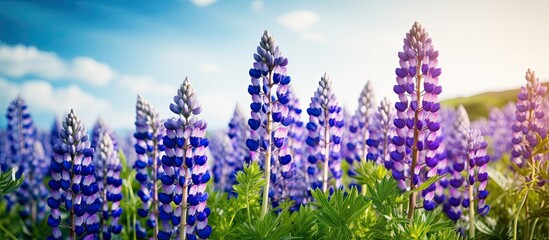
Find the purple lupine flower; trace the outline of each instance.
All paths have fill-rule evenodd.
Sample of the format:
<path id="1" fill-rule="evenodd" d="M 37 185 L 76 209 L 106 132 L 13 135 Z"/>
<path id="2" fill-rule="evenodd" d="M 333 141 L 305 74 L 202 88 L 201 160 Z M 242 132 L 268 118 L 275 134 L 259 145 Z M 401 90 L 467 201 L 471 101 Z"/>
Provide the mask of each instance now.
<path id="1" fill-rule="evenodd" d="M 444 204 L 443 209 L 449 218 L 455 221 L 460 220 L 462 212 L 461 206 L 465 197 L 462 187 L 465 185 L 465 179 L 461 173 L 467 168 L 466 166 L 469 156 L 469 142 L 468 144 L 470 124 L 468 114 L 461 104 L 455 112 L 444 111 L 449 117 L 443 117 L 444 121 L 442 121 L 447 127 L 442 130 L 445 137 L 446 149 L 446 154 L 448 162 L 447 169 L 449 181 L 448 190 L 449 195 L 447 200 Z"/>
<path id="2" fill-rule="evenodd" d="M 312 189 L 321 187 L 325 193 L 328 189 L 328 184 L 329 178 L 328 173 L 330 169 L 332 177 L 336 180 L 336 187 L 341 186 L 341 179 L 342 175 L 340 153 L 341 138 L 344 126 L 342 109 L 339 105 L 337 100 L 331 88 L 332 83 L 328 75 L 325 73 L 319 82 L 319 86 L 311 99 L 311 103 L 307 111 L 309 115 L 309 121 L 306 126 L 309 134 L 306 140 L 309 150 L 308 163 L 309 163 L 307 171 L 309 175 L 309 179 L 312 183 Z M 323 162 L 322 175 L 318 172 L 318 164 Z"/>
<path id="3" fill-rule="evenodd" d="M 102 201 L 102 215 L 100 219 L 100 224 L 102 228 L 102 235 L 103 239 L 111 239 L 113 234 L 116 235 L 120 233 L 122 229 L 122 225 L 117 222 L 123 210 L 120 207 L 120 201 L 123 197 L 121 192 L 122 186 L 122 180 L 120 177 L 120 172 L 122 167 L 117 152 L 115 151 L 113 143 L 108 132 L 105 132 L 100 135 L 98 145 L 96 146 L 97 156 L 99 159 L 93 162 L 102 162 L 103 168 L 98 168 L 96 172 L 102 172 L 102 178 L 98 178 L 98 182 L 100 183 L 99 191 Z"/>
<path id="4" fill-rule="evenodd" d="M 497 108 L 492 108 L 489 114 L 488 127 L 489 125 L 490 132 L 485 134 L 490 137 L 491 154 L 491 160 L 500 160 L 507 151 L 513 147 L 512 142 L 508 140 L 513 138 L 513 131 L 509 128 L 515 121 L 508 121 L 504 111 Z"/>
<path id="5" fill-rule="evenodd" d="M 367 144 L 367 142 L 373 129 L 371 126 L 374 116 L 374 103 L 375 99 L 372 86 L 371 81 L 368 81 L 361 93 L 358 100 L 358 107 L 356 111 L 352 116 L 344 117 L 344 119 L 348 119 L 346 132 L 348 130 L 349 136 L 343 147 L 345 151 L 345 158 L 350 166 L 348 171 L 350 176 L 354 176 L 354 165 L 362 160 L 368 160 L 372 161 L 374 156 L 368 153 L 370 147 Z"/>
<path id="6" fill-rule="evenodd" d="M 513 149 L 511 153 L 511 159 L 518 167 L 524 167 L 526 162 L 530 162 L 532 165 L 536 161 L 541 160 L 542 154 L 535 154 L 531 151 L 539 144 L 538 136 L 544 139 L 547 135 L 547 126 L 543 125 L 545 114 L 543 107 L 543 100 L 547 90 L 547 86 L 543 86 L 535 76 L 535 72 L 528 69 L 526 76 L 527 83 L 526 86 L 521 87 L 516 105 L 516 120 L 512 127 L 513 133 L 512 144 L 513 142 Z"/>
<path id="7" fill-rule="evenodd" d="M 47 196 L 47 189 L 42 183 L 47 171 L 47 160 L 45 156 L 43 146 L 37 139 L 37 133 L 26 104 L 22 98 L 18 97 L 10 103 L 6 116 L 8 121 L 7 130 L 8 137 L 7 144 L 10 149 L 8 156 L 11 159 L 7 162 L 10 168 L 17 167 L 16 177 L 20 177 L 24 172 L 26 176 L 24 181 L 19 190 L 14 194 L 15 200 L 19 206 L 19 213 L 22 218 L 30 217 L 28 224 L 32 226 L 43 219 L 44 211 L 44 202 Z M 12 205 L 8 201 L 8 208 Z"/>
<path id="8" fill-rule="evenodd" d="M 52 235 L 47 239 L 63 239 L 62 233 L 59 228 L 61 221 L 61 205 L 64 204 L 64 209 L 68 210 L 69 236 L 70 239 L 76 239 L 82 237 L 85 239 L 93 239 L 95 234 L 99 232 L 99 219 L 96 213 L 100 210 L 101 202 L 98 191 L 98 187 L 95 176 L 95 168 L 92 162 L 94 151 L 90 144 L 86 129 L 72 109 L 63 123 L 62 129 L 58 133 L 59 138 L 54 147 L 54 160 L 51 162 L 50 167 L 52 178 L 48 184 L 51 191 L 51 196 L 47 201 L 48 205 L 51 209 L 51 214 L 48 219 L 48 224 L 52 229 Z"/>
<path id="9" fill-rule="evenodd" d="M 291 169 L 292 179 L 284 184 L 287 190 L 282 190 L 282 198 L 291 200 L 295 202 L 295 205 L 290 208 L 291 211 L 297 211 L 302 204 L 306 203 L 307 191 L 307 176 L 306 165 L 304 157 L 305 152 L 304 149 L 306 135 L 304 123 L 301 117 L 302 111 L 299 100 L 290 84 L 290 90 L 289 115 L 294 121 L 289 127 L 287 143 L 291 153 L 292 158 Z"/>
<path id="10" fill-rule="evenodd" d="M 385 97 L 380 103 L 379 107 L 375 113 L 374 117 L 370 126 L 372 133 L 366 143 L 368 146 L 368 155 L 367 159 L 374 161 L 380 164 L 383 164 L 387 161 L 389 161 L 389 147 L 391 140 L 390 136 L 394 135 L 395 129 L 393 122 L 395 117 L 395 112 L 393 108 L 391 108 L 391 102 Z"/>
<path id="11" fill-rule="evenodd" d="M 225 132 L 219 131 L 212 135 L 209 147 L 209 149 L 213 159 L 213 164 L 212 171 L 214 179 L 214 188 L 220 191 L 226 192 L 230 193 L 233 183 L 229 179 L 233 173 L 235 161 L 233 151 L 233 146 L 231 140 Z"/>
<path id="12" fill-rule="evenodd" d="M 229 183 L 226 187 L 225 191 L 229 192 L 229 195 L 235 194 L 232 191 L 232 185 L 236 184 L 236 173 L 241 170 L 242 170 L 244 161 L 250 163 L 250 157 L 249 150 L 246 146 L 246 141 L 249 136 L 250 130 L 246 122 L 246 118 L 240 109 L 238 105 L 235 108 L 232 119 L 230 120 L 229 125 L 228 135 L 231 141 L 232 147 L 231 155 L 229 156 L 229 160 L 228 162 L 231 170 L 227 180 Z"/>
<path id="13" fill-rule="evenodd" d="M 473 205 L 474 198 L 478 198 L 478 203 L 477 210 L 480 215 L 484 216 L 488 214 L 490 207 L 487 205 L 485 200 L 488 196 L 488 192 L 486 189 L 488 177 L 488 173 L 486 172 L 487 164 L 490 160 L 490 156 L 487 153 L 486 149 L 488 145 L 479 129 L 470 129 L 468 139 L 468 148 L 469 152 L 468 159 L 468 188 L 470 188 L 468 197 L 464 199 L 464 202 L 469 202 L 469 205 Z M 474 216 L 474 206 L 469 206 L 470 217 L 470 222 Z M 478 187 L 474 189 L 475 182 L 479 181 Z M 473 196 L 473 190 L 476 190 L 476 194 Z"/>
<path id="14" fill-rule="evenodd" d="M 95 150 L 99 144 L 100 140 L 100 135 L 104 133 L 108 133 L 113 143 L 114 149 L 116 151 L 118 151 L 118 144 L 116 136 L 116 134 L 112 131 L 110 129 L 107 125 L 102 118 L 98 118 L 92 130 L 91 139 L 91 147 Z M 96 165 L 97 168 L 101 167 Z"/>
<path id="15" fill-rule="evenodd" d="M 194 239 L 198 238 L 207 239 L 211 233 L 212 229 L 208 224 L 207 218 L 211 210 L 205 206 L 208 198 L 208 194 L 205 189 L 210 177 L 208 170 L 208 158 L 205 153 L 208 145 L 208 140 L 205 136 L 207 123 L 197 119 L 197 115 L 201 113 L 201 107 L 195 95 L 193 86 L 186 77 L 174 98 L 174 103 L 170 104 L 170 110 L 179 116 L 168 119 L 163 123 L 166 129 L 166 135 L 163 140 L 166 155 L 162 157 L 164 173 L 161 177 L 162 185 L 162 191 L 159 195 L 159 199 L 162 204 L 159 210 L 159 217 L 162 222 L 163 229 L 157 235 L 158 239 L 169 239 L 178 228 L 180 238 Z M 171 206 L 172 201 L 177 207 L 174 211 Z"/>
<path id="16" fill-rule="evenodd" d="M 398 114 L 394 121 L 396 128 L 396 134 L 391 141 L 395 146 L 395 150 L 390 153 L 392 164 L 388 164 L 392 170 L 393 177 L 398 181 L 401 188 L 413 190 L 419 185 L 422 169 L 427 172 L 425 176 L 429 178 L 434 176 L 437 172 L 437 165 L 438 161 L 437 150 L 441 141 L 439 130 L 438 113 L 440 106 L 437 99 L 443 88 L 438 85 L 438 78 L 441 73 L 441 69 L 437 68 L 438 60 L 438 51 L 434 50 L 431 40 L 423 27 L 416 21 L 404 40 L 403 52 L 398 52 L 400 67 L 395 70 L 397 83 L 393 89 L 400 99 L 394 104 Z M 423 205 L 426 210 L 432 210 L 436 205 L 433 200 L 434 193 L 429 191 L 424 198 Z M 417 195 L 413 192 L 410 196 L 408 211 L 408 217 L 413 218 Z M 434 187 L 429 187 L 429 190 L 434 190 Z M 409 183 L 404 182 L 409 179 Z"/>
<path id="17" fill-rule="evenodd" d="M 257 53 L 253 54 L 255 62 L 252 69 L 248 70 L 251 78 L 251 85 L 248 86 L 248 92 L 252 98 L 252 103 L 250 104 L 251 114 L 248 124 L 251 127 L 250 138 L 245 142 L 250 151 L 252 161 L 259 162 L 265 171 L 265 178 L 267 182 L 263 192 L 262 213 L 263 217 L 268 211 L 270 187 L 272 181 L 276 183 L 279 176 L 272 174 L 278 172 L 279 168 L 284 180 L 292 176 L 288 173 L 291 168 L 291 156 L 287 145 L 285 144 L 288 133 L 288 127 L 292 124 L 293 120 L 289 115 L 288 104 L 290 100 L 289 85 L 291 79 L 286 73 L 286 67 L 288 60 L 282 56 L 273 36 L 265 31 L 257 48 Z"/>
<path id="18" fill-rule="evenodd" d="M 134 148 L 137 156 L 133 167 L 136 171 L 136 179 L 140 184 L 140 188 L 138 195 L 142 202 L 142 207 L 138 209 L 137 213 L 142 218 L 147 218 L 146 223 L 147 228 L 154 229 L 153 236 L 157 235 L 159 228 L 156 218 L 159 212 L 159 201 L 158 197 L 159 191 L 157 182 L 160 178 L 159 174 L 160 170 L 160 161 L 164 147 L 161 142 L 165 132 L 158 114 L 155 108 L 142 97 L 138 95 L 136 106 L 136 118 L 135 122 L 136 130 L 134 134 L 135 142 Z M 146 229 L 142 227 L 140 222 L 136 222 L 136 230 L 139 237 L 146 238 Z"/>

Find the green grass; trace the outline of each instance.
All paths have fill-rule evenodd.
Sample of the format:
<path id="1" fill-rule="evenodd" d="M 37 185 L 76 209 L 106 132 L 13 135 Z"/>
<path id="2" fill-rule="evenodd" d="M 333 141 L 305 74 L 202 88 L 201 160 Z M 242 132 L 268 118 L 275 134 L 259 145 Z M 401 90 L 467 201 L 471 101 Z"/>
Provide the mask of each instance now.
<path id="1" fill-rule="evenodd" d="M 517 95 L 519 93 L 519 89 L 514 89 L 510 90 L 493 92 L 487 92 L 475 95 L 468 97 L 462 97 L 444 100 L 440 103 L 444 106 L 448 106 L 457 107 L 460 103 L 464 106 L 468 113 L 471 120 L 475 120 L 482 117 L 486 117 L 492 107 L 496 107 L 500 108 L 506 105 L 507 103 L 516 101 Z M 549 86 L 549 82 L 547 82 L 542 85 Z"/>

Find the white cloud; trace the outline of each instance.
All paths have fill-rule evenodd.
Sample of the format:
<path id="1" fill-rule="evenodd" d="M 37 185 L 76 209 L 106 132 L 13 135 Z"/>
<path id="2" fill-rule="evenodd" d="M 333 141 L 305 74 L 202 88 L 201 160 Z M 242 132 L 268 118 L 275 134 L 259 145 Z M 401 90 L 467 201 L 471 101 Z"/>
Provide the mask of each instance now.
<path id="1" fill-rule="evenodd" d="M 65 63 L 53 52 L 42 51 L 33 46 L 28 47 L 20 44 L 13 46 L 4 44 L 0 44 L 0 73 L 13 77 L 22 77 L 28 75 L 33 75 L 48 78 L 57 78 L 63 76 L 66 71 Z"/>
<path id="2" fill-rule="evenodd" d="M 218 65 L 210 63 L 204 63 L 200 65 L 200 70 L 205 73 L 210 74 L 215 74 L 221 72 L 222 69 Z"/>
<path id="3" fill-rule="evenodd" d="M 255 0 L 251 2 L 250 6 L 253 11 L 258 12 L 259 12 L 263 11 L 264 7 L 264 1 L 262 0 Z"/>
<path id="4" fill-rule="evenodd" d="M 191 0 L 192 3 L 197 6 L 203 7 L 208 6 L 214 3 L 215 2 L 217 1 L 215 0 Z"/>
<path id="5" fill-rule="evenodd" d="M 160 95 L 176 95 L 176 90 L 178 86 L 172 86 L 168 84 L 162 83 L 160 82 L 152 76 L 137 76 L 121 75 L 117 81 L 117 83 L 124 88 L 130 90 L 133 94 Z"/>
<path id="6" fill-rule="evenodd" d="M 320 18 L 318 14 L 314 12 L 307 10 L 300 10 L 298 11 L 290 12 L 280 16 L 277 19 L 277 23 L 284 27 L 299 33 L 304 40 L 311 41 L 320 42 L 325 40 L 324 35 L 314 32 L 310 30 L 315 24 L 319 22 Z"/>
<path id="7" fill-rule="evenodd" d="M 285 27 L 295 31 L 302 31 L 308 29 L 319 21 L 319 15 L 314 12 L 306 10 L 301 10 L 293 12 L 287 13 L 278 17 L 276 22 Z"/>
<path id="8" fill-rule="evenodd" d="M 94 86 L 104 86 L 110 82 L 115 78 L 116 74 L 107 64 L 99 62 L 89 57 L 77 57 L 70 61 L 65 61 L 53 52 L 44 51 L 32 46 L 27 46 L 19 44 L 14 46 L 4 44 L 0 44 L 0 75 L 18 78 L 32 76 L 42 79 L 55 80 L 76 80 L 88 83 Z"/>
<path id="9" fill-rule="evenodd" d="M 0 88 L 9 90 L 7 95 L 0 96 L 0 103 L 5 107 L 17 95 L 21 96 L 26 102 L 31 110 L 31 114 L 44 114 L 58 116 L 63 116 L 71 110 L 69 109 L 74 109 L 85 125 L 89 127 L 93 125 L 99 115 L 106 120 L 112 128 L 127 127 L 128 123 L 132 121 L 132 112 L 124 110 L 114 109 L 110 102 L 104 99 L 100 99 L 89 93 L 84 91 L 79 87 L 75 85 L 59 88 L 55 88 L 48 82 L 41 80 L 33 80 L 20 84 L 14 83 L 0 77 Z"/>
<path id="10" fill-rule="evenodd" d="M 72 67 L 70 75 L 74 78 L 82 80 L 96 86 L 103 86 L 107 84 L 112 80 L 113 80 L 116 74 L 107 64 L 99 62 L 91 58 L 87 57 L 78 57 L 72 60 Z"/>

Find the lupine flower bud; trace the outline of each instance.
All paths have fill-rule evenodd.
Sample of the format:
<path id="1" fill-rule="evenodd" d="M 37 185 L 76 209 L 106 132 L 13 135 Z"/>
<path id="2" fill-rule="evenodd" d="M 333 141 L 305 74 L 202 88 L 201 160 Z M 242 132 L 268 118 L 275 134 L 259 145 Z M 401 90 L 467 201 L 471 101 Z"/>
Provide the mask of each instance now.
<path id="1" fill-rule="evenodd" d="M 90 144 L 86 129 L 72 109 L 63 123 L 62 129 L 58 133 L 59 138 L 54 147 L 54 160 L 51 162 L 50 167 L 52 178 L 48 184 L 51 191 L 51 196 L 47 201 L 48 205 L 51 209 L 51 214 L 48 219 L 48 224 L 52 229 L 52 235 L 47 239 L 64 239 L 58 227 L 62 223 L 60 206 L 63 205 L 68 212 L 70 226 L 70 239 L 75 239 L 80 236 L 88 239 L 92 238 L 99 230 L 99 219 L 96 214 L 100 209 L 101 203 L 98 192 L 98 186 L 95 177 L 95 167 L 92 162 L 94 151 L 90 146 Z"/>
<path id="2" fill-rule="evenodd" d="M 331 176 L 336 180 L 336 187 L 341 186 L 341 179 L 342 175 L 340 153 L 340 147 L 344 124 L 343 119 L 343 113 L 331 88 L 332 83 L 328 75 L 324 74 L 319 83 L 319 86 L 311 99 L 311 103 L 307 111 L 309 115 L 309 121 L 306 126 L 309 133 L 306 141 L 309 151 L 307 172 L 313 189 L 322 187 L 323 191 L 327 191 L 329 178 L 328 174 L 328 170 L 332 172 Z M 322 175 L 318 170 L 318 165 L 323 162 Z"/>
<path id="3" fill-rule="evenodd" d="M 208 238 L 212 230 L 208 223 L 207 217 L 211 211 L 205 206 L 209 194 L 205 191 L 206 184 L 211 177 L 208 169 L 206 149 L 209 143 L 205 136 L 207 123 L 197 119 L 197 115 L 201 113 L 201 107 L 196 98 L 193 87 L 186 77 L 174 98 L 174 102 L 170 106 L 170 110 L 179 116 L 167 119 L 164 123 L 166 130 L 166 135 L 163 140 L 166 155 L 161 158 L 164 172 L 161 177 L 162 185 L 162 191 L 159 195 L 159 199 L 162 204 L 159 210 L 159 217 L 162 222 L 163 229 L 157 235 L 158 239 L 169 239 L 178 228 L 180 237 L 184 236 L 189 239 L 199 238 L 204 239 Z M 171 207 L 172 202 L 177 206 L 175 210 Z"/>
<path id="4" fill-rule="evenodd" d="M 386 165 L 391 167 L 393 176 L 399 182 L 399 186 L 404 189 L 408 187 L 413 190 L 420 183 L 422 172 L 426 171 L 426 178 L 433 177 L 437 172 L 437 165 L 438 161 L 437 150 L 441 141 L 439 130 L 438 113 L 440 106 L 438 102 L 438 95 L 442 92 L 442 87 L 438 85 L 438 78 L 441 73 L 441 69 L 437 68 L 438 62 L 438 51 L 434 50 L 432 42 L 424 28 L 416 22 L 404 40 L 403 51 L 398 53 L 400 67 L 395 70 L 397 83 L 393 89 L 400 99 L 394 104 L 398 114 L 394 121 L 396 133 L 392 140 L 395 150 L 390 153 L 392 164 Z M 431 211 L 435 206 L 433 199 L 435 193 L 429 192 L 424 196 L 424 208 Z M 411 194 L 408 217 L 412 218 L 415 207 L 415 194 Z M 404 181 L 410 179 L 409 184 Z M 429 190 L 434 189 L 429 186 Z"/>
<path id="5" fill-rule="evenodd" d="M 518 167 L 523 167 L 529 160 L 532 164 L 534 160 L 541 161 L 541 154 L 536 155 L 534 156 L 532 151 L 539 143 L 538 137 L 545 138 L 547 135 L 547 126 L 543 125 L 544 118 L 546 114 L 542 108 L 544 96 L 547 91 L 547 86 L 543 86 L 535 76 L 535 72 L 528 69 L 526 76 L 527 83 L 526 86 L 521 87 L 516 105 L 516 121 L 512 127 L 513 133 L 512 143 L 514 144 L 511 154 L 511 159 Z"/>
<path id="6" fill-rule="evenodd" d="M 136 141 L 134 147 L 137 157 L 133 167 L 136 171 L 136 179 L 140 184 L 140 189 L 138 193 L 142 203 L 142 207 L 138 209 L 138 215 L 143 218 L 147 218 L 146 223 L 147 228 L 154 229 L 153 235 L 158 234 L 158 228 L 157 217 L 159 210 L 158 190 L 157 182 L 161 171 L 160 166 L 160 159 L 162 158 L 164 147 L 161 141 L 165 135 L 165 130 L 161 123 L 159 116 L 155 108 L 148 103 L 144 98 L 138 96 L 136 107 L 136 118 L 135 122 L 136 130 L 134 137 Z M 142 227 L 140 222 L 137 222 L 136 231 L 141 238 L 146 238 L 146 230 Z"/>

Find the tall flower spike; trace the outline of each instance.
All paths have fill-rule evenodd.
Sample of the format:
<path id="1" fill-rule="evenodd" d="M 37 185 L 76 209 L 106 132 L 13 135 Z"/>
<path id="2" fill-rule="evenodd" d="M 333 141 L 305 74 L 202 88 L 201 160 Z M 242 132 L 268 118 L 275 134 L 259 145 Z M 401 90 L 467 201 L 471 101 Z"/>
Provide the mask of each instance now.
<path id="1" fill-rule="evenodd" d="M 341 171 L 340 146 L 344 123 L 342 109 L 339 105 L 331 88 L 332 83 L 328 75 L 324 74 L 319 83 L 319 86 L 311 99 L 310 107 L 306 110 L 309 115 L 309 121 L 306 126 L 308 130 L 309 134 L 306 140 L 307 145 L 309 146 L 308 167 L 309 180 L 312 181 L 312 188 L 320 188 L 320 185 L 325 193 L 328 189 L 329 171 L 336 182 L 336 187 L 341 186 L 342 169 Z M 317 171 L 319 162 L 323 163 L 322 171 L 322 175 Z"/>
<path id="2" fill-rule="evenodd" d="M 511 154 L 511 159 L 518 167 L 524 167 L 526 162 L 533 164 L 537 161 L 541 160 L 541 154 L 534 155 L 532 151 L 539 143 L 538 137 L 545 138 L 547 134 L 547 126 L 543 125 L 545 113 L 542 107 L 544 96 L 547 91 L 547 86 L 543 86 L 535 76 L 535 72 L 528 69 L 526 76 L 527 83 L 526 86 L 521 87 L 516 105 L 516 121 L 512 127 L 513 133 L 512 143 L 514 144 Z"/>
<path id="3" fill-rule="evenodd" d="M 368 154 L 370 146 L 367 143 L 368 139 L 373 139 L 370 135 L 375 129 L 370 126 L 374 120 L 375 104 L 375 98 L 371 81 L 368 81 L 361 93 L 358 100 L 358 108 L 348 123 L 348 130 L 352 136 L 344 146 L 348 152 L 346 158 L 350 165 L 349 171 L 353 174 L 354 163 L 363 160 L 376 161 L 375 156 Z M 370 141 L 371 145 L 374 142 Z"/>
<path id="4" fill-rule="evenodd" d="M 162 141 L 165 134 L 165 130 L 161 123 L 159 116 L 155 108 L 142 97 L 138 95 L 136 106 L 136 118 L 135 122 L 136 130 L 134 134 L 135 141 L 135 151 L 137 157 L 133 167 L 137 171 L 136 179 L 140 184 L 140 188 L 138 195 L 142 202 L 142 208 L 138 209 L 138 215 L 143 218 L 147 218 L 146 223 L 146 228 L 153 229 L 153 237 L 158 234 L 159 228 L 156 217 L 157 218 L 159 211 L 159 202 L 158 195 L 159 191 L 157 182 L 160 178 L 160 172 L 164 172 L 160 168 L 160 160 L 163 154 L 164 147 Z M 146 238 L 146 229 L 141 226 L 140 222 L 137 222 L 136 229 L 139 237 Z"/>
<path id="5" fill-rule="evenodd" d="M 437 172 L 437 165 L 438 161 L 437 150 L 441 141 L 438 131 L 440 127 L 438 120 L 438 111 L 440 107 L 437 96 L 442 92 L 442 87 L 438 85 L 438 78 L 441 73 L 441 69 L 437 68 L 438 60 L 438 52 L 434 48 L 426 31 L 420 24 L 416 22 L 404 40 L 403 51 L 398 53 L 400 67 L 395 70 L 397 83 L 392 90 L 399 96 L 399 101 L 394 104 L 398 114 L 393 123 L 397 129 L 392 141 L 396 149 L 390 153 L 392 164 L 392 174 L 402 188 L 408 188 L 413 191 L 420 182 L 421 171 L 426 171 L 426 178 L 433 177 Z M 434 192 L 428 192 L 424 198 L 424 209 L 431 210 L 436 206 L 433 200 Z M 413 192 L 409 198 L 408 217 L 413 218 L 417 197 Z M 429 190 L 434 190 L 434 187 L 429 187 Z"/>
<path id="6" fill-rule="evenodd" d="M 209 147 L 209 149 L 213 159 L 213 165 L 212 170 L 214 178 L 214 186 L 216 190 L 230 193 L 232 186 L 234 183 L 229 180 L 233 172 L 235 162 L 233 156 L 234 156 L 233 151 L 234 151 L 231 140 L 227 134 L 221 131 L 219 131 L 212 135 Z"/>
<path id="7" fill-rule="evenodd" d="M 72 109 L 63 123 L 58 140 L 54 147 L 54 160 L 51 162 L 50 167 L 52 178 L 48 184 L 51 190 L 51 196 L 47 201 L 48 205 L 51 209 L 51 214 L 48 219 L 48 224 L 52 229 L 52 235 L 47 239 L 64 239 L 59 228 L 62 216 L 60 206 L 64 203 L 64 209 L 68 210 L 69 234 L 69 239 L 76 239 L 82 236 L 86 239 L 93 239 L 95 234 L 99 232 L 99 219 L 96 213 L 100 210 L 101 202 L 99 198 L 98 189 L 95 176 L 95 168 L 92 162 L 94 151 L 90 146 L 89 139 L 84 126 Z"/>
<path id="8" fill-rule="evenodd" d="M 391 106 L 391 102 L 385 97 L 380 103 L 379 107 L 375 113 L 372 123 L 370 126 L 371 130 L 374 134 L 371 134 L 370 138 L 365 142 L 368 146 L 368 157 L 366 158 L 381 164 L 385 164 L 385 162 L 389 161 L 389 147 L 391 139 L 390 135 L 394 135 L 395 128 L 393 124 L 395 116 L 395 111 Z"/>
<path id="9" fill-rule="evenodd" d="M 47 161 L 44 154 L 44 149 L 41 143 L 37 139 L 37 134 L 30 114 L 26 104 L 22 98 L 18 97 L 10 103 L 6 116 L 8 124 L 7 129 L 8 136 L 7 141 L 10 151 L 8 155 L 9 160 L 6 162 L 10 168 L 18 167 L 15 177 L 20 177 L 24 172 L 26 177 L 19 191 L 14 194 L 15 199 L 11 198 L 7 205 L 17 201 L 19 207 L 19 213 L 22 218 L 28 221 L 29 226 L 34 226 L 40 219 L 42 204 L 47 196 L 47 190 L 42 183 L 48 167 L 44 165 Z"/>
<path id="10" fill-rule="evenodd" d="M 450 219 L 456 221 L 460 219 L 462 213 L 461 204 L 469 205 L 463 200 L 467 199 L 467 193 L 463 190 L 463 186 L 466 186 L 462 172 L 469 167 L 467 167 L 469 152 L 469 142 L 468 144 L 470 123 L 468 115 L 465 109 L 460 105 L 457 110 L 450 116 L 445 119 L 449 122 L 443 122 L 450 127 L 444 128 L 447 156 L 448 163 L 447 170 L 449 174 L 449 184 L 448 188 L 449 196 L 446 202 L 443 206 L 444 211 Z"/>
<path id="11" fill-rule="evenodd" d="M 163 229 L 157 235 L 158 239 L 169 239 L 174 231 L 178 229 L 180 238 L 194 239 L 198 238 L 205 239 L 211 234 L 212 228 L 207 225 L 210 209 L 205 206 L 209 194 L 205 191 L 206 184 L 210 179 L 210 174 L 208 170 L 208 158 L 205 153 L 208 145 L 208 140 L 205 136 L 207 123 L 197 119 L 197 115 L 201 113 L 201 107 L 196 97 L 193 86 L 186 77 L 184 81 L 180 86 L 174 99 L 174 103 L 170 104 L 170 110 L 179 116 L 167 119 L 164 123 L 166 130 L 166 135 L 163 140 L 166 155 L 162 157 L 164 174 L 160 177 L 163 185 L 162 191 L 159 195 L 159 200 L 162 204 L 159 210 L 159 217 L 162 222 Z M 172 202 L 177 206 L 175 210 L 170 206 Z"/>
<path id="12" fill-rule="evenodd" d="M 487 164 L 490 160 L 490 158 L 486 150 L 487 144 L 479 129 L 470 129 L 468 139 L 468 148 L 469 152 L 467 164 L 468 170 L 468 179 L 467 184 L 468 193 L 462 204 L 465 207 L 469 207 L 469 236 L 474 239 L 475 233 L 475 222 L 474 218 L 475 214 L 474 207 L 474 201 L 476 197 L 478 200 L 477 210 L 480 215 L 484 216 L 488 214 L 490 207 L 486 203 L 486 199 L 488 195 L 488 191 L 486 189 L 488 178 L 488 173 L 486 172 Z M 475 182 L 479 181 L 478 187 L 475 190 Z"/>
<path id="13" fill-rule="evenodd" d="M 276 173 L 279 167 L 281 171 L 283 180 L 291 175 L 285 173 L 289 172 L 291 168 L 291 156 L 285 143 L 288 132 L 288 127 L 292 124 L 293 120 L 289 115 L 288 104 L 290 100 L 289 85 L 291 78 L 286 73 L 286 67 L 288 60 L 282 56 L 273 36 L 265 31 L 257 48 L 257 52 L 253 56 L 255 60 L 253 68 L 248 71 L 251 78 L 251 85 L 248 86 L 248 92 L 251 96 L 253 102 L 250 104 L 251 114 L 251 118 L 247 121 L 251 129 L 250 138 L 245 142 L 251 153 L 252 161 L 260 161 L 265 171 L 265 177 L 267 183 L 263 190 L 262 213 L 262 217 L 268 212 L 269 199 L 269 193 L 271 189 L 271 182 L 277 183 L 278 175 L 271 175 L 271 171 Z"/>
<path id="14" fill-rule="evenodd" d="M 103 239 L 111 239 L 113 234 L 119 234 L 122 229 L 122 225 L 117 222 L 123 210 L 120 207 L 120 201 L 123 197 L 121 192 L 122 184 L 122 180 L 120 177 L 120 172 L 122 167 L 117 152 L 115 151 L 113 143 L 108 132 L 105 132 L 100 135 L 98 144 L 96 149 L 99 154 L 96 155 L 100 158 L 95 162 L 102 162 L 103 168 L 98 168 L 96 172 L 102 172 L 101 176 L 104 176 L 98 179 L 103 188 L 98 188 L 102 199 L 102 207 L 103 213 L 100 219 L 100 224 L 102 227 L 102 233 Z"/>

